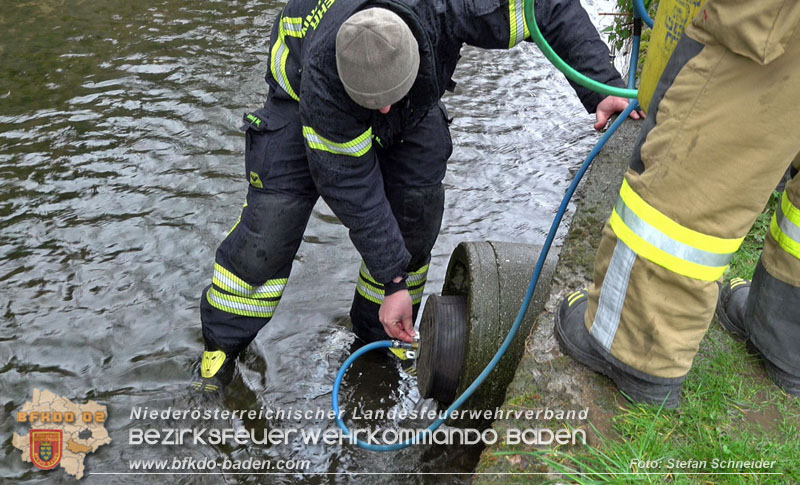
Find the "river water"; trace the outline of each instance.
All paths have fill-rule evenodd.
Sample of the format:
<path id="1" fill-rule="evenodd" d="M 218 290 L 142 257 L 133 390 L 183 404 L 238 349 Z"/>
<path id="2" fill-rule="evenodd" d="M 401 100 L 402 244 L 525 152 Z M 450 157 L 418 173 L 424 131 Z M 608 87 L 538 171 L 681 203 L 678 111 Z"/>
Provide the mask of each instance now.
<path id="1" fill-rule="evenodd" d="M 247 183 L 243 173 L 243 136 L 238 130 L 242 113 L 263 103 L 268 31 L 283 2 L 230 0 L 102 0 L 23 0 L 4 3 L 0 24 L 0 162 L 0 312 L 0 398 L 4 407 L 0 419 L 0 482 L 47 483 L 69 479 L 63 471 L 42 472 L 25 463 L 11 443 L 12 432 L 28 432 L 14 417 L 36 388 L 49 390 L 81 404 L 91 399 L 109 407 L 108 428 L 113 442 L 86 457 L 86 483 L 387 483 L 401 480 L 416 483 L 466 483 L 482 449 L 478 446 L 416 446 L 398 453 L 379 454 L 348 445 L 306 445 L 297 440 L 274 445 L 130 445 L 131 430 L 197 427 L 251 429 L 334 429 L 328 417 L 188 420 L 135 418 L 135 409 L 329 410 L 333 379 L 354 345 L 345 321 L 360 259 L 348 240 L 346 230 L 322 203 L 315 208 L 278 313 L 250 348 L 241 366 L 242 374 L 223 399 L 193 396 L 185 388 L 202 346 L 198 310 L 198 295 L 210 279 L 214 250 L 239 214 Z M 530 44 L 504 53 L 466 48 L 455 78 L 459 89 L 444 99 L 450 110 L 455 148 L 447 176 L 447 210 L 433 256 L 427 292 L 439 292 L 450 253 L 460 241 L 488 240 L 542 242 L 570 177 L 597 138 L 591 127 L 593 117 L 585 113 L 567 84 Z M 345 381 L 341 404 L 348 409 L 413 409 L 419 399 L 413 379 L 399 371 L 395 362 L 377 355 L 356 363 Z M 309 460 L 311 474 L 129 475 L 131 459 L 198 459 Z M 611 11 L 611 0 L 584 3 L 598 22 L 598 10 Z M 354 428 L 396 424 L 388 419 L 353 421 Z"/>

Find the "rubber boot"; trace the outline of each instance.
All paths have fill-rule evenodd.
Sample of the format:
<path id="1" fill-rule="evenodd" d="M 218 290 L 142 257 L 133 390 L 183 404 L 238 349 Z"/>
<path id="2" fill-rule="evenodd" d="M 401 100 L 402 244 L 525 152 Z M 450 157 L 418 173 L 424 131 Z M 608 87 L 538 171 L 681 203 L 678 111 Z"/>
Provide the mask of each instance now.
<path id="1" fill-rule="evenodd" d="M 680 404 L 680 396 L 683 378 L 669 379 L 650 376 L 653 382 L 638 377 L 620 368 L 598 350 L 584 323 L 584 317 L 588 304 L 588 293 L 583 290 L 569 295 L 561 302 L 555 321 L 556 336 L 564 352 L 575 360 L 592 370 L 610 378 L 621 392 L 631 401 L 659 405 L 663 404 L 667 408 L 677 408 Z"/>
<path id="2" fill-rule="evenodd" d="M 800 396 L 800 353 L 797 349 L 797 343 L 800 338 L 800 288 L 793 287 L 771 276 L 759 260 L 752 282 L 736 278 L 725 285 L 720 293 L 716 313 L 721 325 L 738 339 L 747 342 L 748 348 L 762 359 L 770 379 L 788 394 Z"/>
<path id="3" fill-rule="evenodd" d="M 775 189 L 775 191 L 782 192 L 784 191 L 787 183 L 797 174 L 797 170 L 794 167 L 790 166 Z"/>
<path id="4" fill-rule="evenodd" d="M 203 354 L 200 362 L 196 369 L 190 386 L 196 391 L 204 393 L 221 393 L 225 387 L 230 383 L 234 375 L 236 367 L 236 361 L 238 354 L 234 353 L 227 353 L 221 350 L 205 350 Z"/>
<path id="5" fill-rule="evenodd" d="M 745 324 L 745 313 L 747 306 L 747 302 L 750 291 L 751 281 L 740 278 L 735 278 L 722 287 L 719 296 L 716 311 L 716 315 L 722 327 L 734 336 L 738 340 L 745 341 L 749 338 Z"/>

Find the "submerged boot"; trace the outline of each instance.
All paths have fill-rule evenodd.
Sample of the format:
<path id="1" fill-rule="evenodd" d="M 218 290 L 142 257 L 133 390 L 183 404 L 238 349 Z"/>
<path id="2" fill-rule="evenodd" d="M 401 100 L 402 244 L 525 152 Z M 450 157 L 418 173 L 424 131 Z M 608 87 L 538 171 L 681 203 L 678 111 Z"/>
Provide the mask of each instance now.
<path id="1" fill-rule="evenodd" d="M 615 383 L 618 389 L 632 401 L 658 405 L 663 404 L 667 408 L 678 408 L 680 403 L 680 395 L 683 378 L 671 379 L 652 377 L 654 382 L 650 382 L 634 375 L 616 366 L 597 349 L 584 323 L 584 317 L 588 304 L 588 293 L 584 290 L 569 295 L 562 301 L 555 319 L 556 336 L 566 354 L 592 370 L 608 377 Z"/>
<path id="2" fill-rule="evenodd" d="M 716 310 L 716 314 L 722 326 L 736 338 L 747 343 L 748 349 L 762 359 L 768 375 L 775 384 L 789 394 L 800 396 L 800 376 L 791 374 L 782 369 L 765 356 L 763 352 L 755 345 L 751 339 L 752 320 L 757 320 L 763 317 L 763 310 L 766 305 L 755 305 L 748 314 L 748 302 L 750 298 L 751 282 L 740 278 L 734 278 L 721 289 Z M 771 278 L 764 270 L 760 263 L 756 271 L 756 277 L 760 275 L 762 279 Z M 770 282 L 766 282 L 763 286 L 768 286 Z"/>
<path id="3" fill-rule="evenodd" d="M 400 367 L 407 375 L 417 376 L 416 360 L 419 351 L 400 348 L 389 348 L 391 353 L 400 360 Z"/>
<path id="4" fill-rule="evenodd" d="M 235 371 L 237 354 L 233 353 L 227 353 L 221 350 L 205 350 L 199 366 L 196 370 L 191 385 L 194 390 L 201 392 L 218 393 L 232 380 Z"/>

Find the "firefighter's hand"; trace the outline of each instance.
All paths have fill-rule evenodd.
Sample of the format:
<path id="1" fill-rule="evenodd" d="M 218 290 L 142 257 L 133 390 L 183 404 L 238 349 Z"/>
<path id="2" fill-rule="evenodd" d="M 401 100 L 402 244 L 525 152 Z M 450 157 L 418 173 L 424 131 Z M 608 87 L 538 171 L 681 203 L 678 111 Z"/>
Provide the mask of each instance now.
<path id="1" fill-rule="evenodd" d="M 379 311 L 379 318 L 387 334 L 392 338 L 411 343 L 415 334 L 414 328 L 412 305 L 412 301 L 408 290 L 401 290 L 385 297 Z"/>
<path id="2" fill-rule="evenodd" d="M 600 102 L 596 109 L 596 122 L 594 125 L 595 130 L 600 131 L 605 128 L 611 116 L 615 114 L 623 111 L 629 106 L 629 99 L 613 96 L 608 96 Z M 645 117 L 644 113 L 637 110 L 635 110 L 630 113 L 630 118 L 635 119 L 642 119 Z"/>

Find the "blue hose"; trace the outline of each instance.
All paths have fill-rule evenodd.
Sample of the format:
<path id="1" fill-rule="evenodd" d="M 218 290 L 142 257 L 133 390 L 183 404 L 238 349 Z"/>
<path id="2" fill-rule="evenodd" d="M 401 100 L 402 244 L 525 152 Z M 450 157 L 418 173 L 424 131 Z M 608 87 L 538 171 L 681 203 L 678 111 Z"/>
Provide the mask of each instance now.
<path id="1" fill-rule="evenodd" d="M 641 35 L 641 19 L 635 16 L 634 23 L 634 33 L 632 46 L 631 61 L 629 68 L 628 79 L 628 89 L 636 89 L 635 82 L 638 63 L 638 59 L 640 51 Z"/>
<path id="2" fill-rule="evenodd" d="M 634 13 L 645 22 L 644 23 L 650 28 L 653 28 L 654 24 L 654 20 L 650 16 L 644 4 L 644 0 L 633 0 Z"/>
<path id="3" fill-rule="evenodd" d="M 434 423 L 411 439 L 402 443 L 387 445 L 377 445 L 357 440 L 352 441 L 361 447 L 373 451 L 398 451 L 420 441 L 424 433 L 435 431 L 449 416 L 466 402 L 494 369 L 510 346 L 520 327 L 530 304 L 548 254 L 569 203 L 578 185 L 594 159 L 610 138 L 638 105 L 638 100 L 632 100 L 629 105 L 619 116 L 601 138 L 581 166 L 563 198 L 549 231 L 538 260 L 524 299 L 517 316 L 507 336 L 494 356 L 481 373 L 456 401 Z M 339 391 L 345 374 L 350 365 L 362 355 L 374 349 L 398 346 L 388 339 L 369 344 L 361 348 L 349 357 L 339 370 L 333 387 L 332 398 L 337 425 L 352 439 L 351 432 L 341 418 L 339 404 Z"/>

